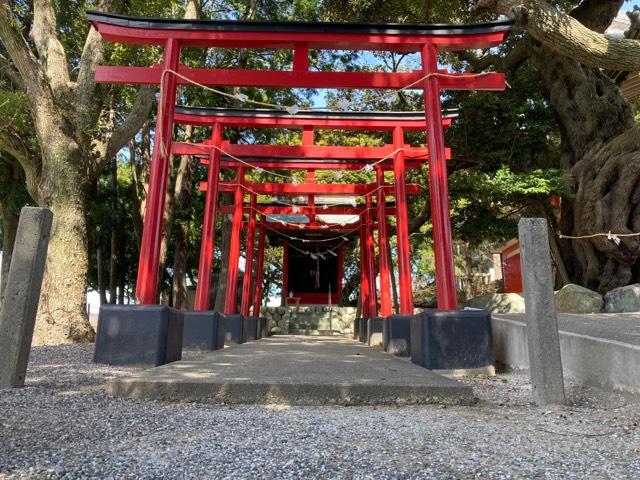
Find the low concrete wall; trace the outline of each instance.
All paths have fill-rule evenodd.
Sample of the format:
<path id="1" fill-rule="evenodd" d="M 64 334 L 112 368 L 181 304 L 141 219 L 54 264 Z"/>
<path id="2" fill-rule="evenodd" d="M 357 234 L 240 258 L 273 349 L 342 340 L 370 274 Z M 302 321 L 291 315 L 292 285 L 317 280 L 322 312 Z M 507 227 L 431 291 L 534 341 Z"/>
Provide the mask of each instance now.
<path id="1" fill-rule="evenodd" d="M 578 382 L 606 389 L 640 394 L 640 347 L 626 343 L 560 330 L 560 344 L 564 375 Z M 528 368 L 528 352 L 526 332 L 526 323 L 494 316 L 492 320 L 493 332 L 494 354 L 496 360 L 510 367 L 517 368 Z"/>
<path id="2" fill-rule="evenodd" d="M 304 334 L 311 335 L 328 334 L 331 330 L 334 333 L 353 334 L 353 323 L 356 313 L 356 307 L 344 307 L 321 305 L 301 305 L 299 306 L 275 307 L 261 307 L 261 315 L 267 319 L 269 330 L 281 334 Z"/>

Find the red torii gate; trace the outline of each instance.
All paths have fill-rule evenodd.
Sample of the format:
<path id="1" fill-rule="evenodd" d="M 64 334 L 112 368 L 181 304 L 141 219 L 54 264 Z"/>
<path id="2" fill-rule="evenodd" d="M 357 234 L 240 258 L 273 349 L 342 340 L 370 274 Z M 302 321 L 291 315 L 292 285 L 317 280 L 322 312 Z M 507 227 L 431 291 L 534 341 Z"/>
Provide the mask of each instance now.
<path id="1" fill-rule="evenodd" d="M 235 168 L 248 162 L 230 156 L 232 152 L 245 158 L 250 157 L 254 168 L 271 168 L 307 171 L 307 183 L 295 185 L 290 183 L 262 184 L 241 182 L 242 188 L 251 192 L 252 206 L 236 204 L 233 208 L 221 209 L 223 213 L 249 213 L 247 244 L 247 263 L 250 269 L 245 268 L 241 313 L 247 316 L 249 312 L 248 302 L 251 280 L 246 271 L 251 272 L 255 223 L 252 218 L 256 215 L 291 214 L 310 215 L 312 222 L 288 227 L 303 227 L 306 231 L 327 229 L 327 225 L 313 222 L 317 214 L 336 214 L 336 207 L 315 205 L 315 195 L 346 194 L 365 195 L 369 203 L 372 194 L 376 193 L 380 253 L 379 257 L 381 314 L 385 316 L 392 314 L 390 295 L 390 263 L 387 253 L 386 217 L 387 213 L 385 195 L 394 193 L 392 185 L 383 185 L 384 170 L 393 170 L 396 178 L 395 186 L 404 185 L 404 172 L 396 171 L 400 150 L 410 158 L 408 168 L 418 168 L 428 159 L 427 149 L 392 144 L 381 147 L 318 147 L 313 144 L 314 128 L 351 130 L 357 125 L 356 129 L 371 129 L 400 131 L 397 138 L 404 138 L 404 130 L 422 130 L 424 125 L 423 112 L 317 112 L 295 115 L 282 112 L 178 107 L 175 117 L 177 123 L 212 127 L 214 139 L 201 144 L 173 143 L 173 154 L 208 155 L 200 162 L 209 165 L 209 182 L 201 184 L 201 189 L 207 191 L 203 238 L 200 260 L 199 279 L 196 295 L 196 310 L 208 310 L 213 243 L 213 233 L 208 227 L 215 224 L 216 194 L 209 195 L 209 186 L 214 185 L 213 191 L 237 191 L 237 182 L 218 183 L 217 170 L 221 165 Z M 215 144 L 220 126 L 236 126 L 266 128 L 282 127 L 302 129 L 302 146 L 238 145 L 222 142 L 222 148 Z M 365 261 L 362 265 L 364 315 L 377 316 L 373 265 L 372 234 L 367 228 L 370 222 L 359 222 L 356 228 L 361 230 Z M 316 170 L 361 169 L 373 160 L 377 160 L 375 167 L 377 180 L 375 184 L 319 184 L 314 182 Z M 307 201 L 312 206 L 292 206 L 263 208 L 255 204 L 255 194 L 275 194 L 295 196 L 308 195 Z M 232 243 L 229 263 L 230 273 L 227 277 L 227 294 L 226 313 L 234 313 L 236 272 L 234 268 L 238 261 L 239 249 Z M 406 226 L 406 198 L 397 196 L 397 206 L 390 213 L 396 215 L 398 225 Z M 404 312 L 412 310 L 412 288 L 403 288 L 400 293 L 400 303 Z M 338 211 L 343 215 L 369 215 L 371 205 L 359 207 L 341 207 Z M 353 225 L 331 225 L 331 231 L 354 230 Z M 449 126 L 456 112 L 446 112 L 442 127 Z M 419 194 L 419 185 L 405 186 L 406 193 Z M 404 284 L 411 286 L 410 268 L 402 268 L 402 274 L 408 276 Z M 255 313 L 259 308 L 260 296 L 255 294 L 253 307 Z M 262 268 L 257 268 L 256 284 L 261 285 Z M 408 235 L 399 249 L 409 250 Z M 263 246 L 258 251 L 258 263 L 262 264 Z M 283 229 L 276 223 L 270 230 Z M 285 269 L 287 256 L 285 243 Z"/>
<path id="2" fill-rule="evenodd" d="M 437 51 L 488 48 L 500 44 L 511 29 L 510 22 L 495 22 L 473 25 L 434 26 L 424 25 L 375 25 L 337 23 L 197 21 L 133 18 L 90 11 L 87 16 L 105 40 L 142 45 L 156 45 L 164 48 L 163 63 L 152 67 L 97 66 L 95 77 L 99 83 L 161 84 L 161 90 L 139 267 L 136 297 L 141 304 L 156 303 L 160 244 L 169 159 L 174 147 L 172 139 L 177 84 L 196 83 L 203 86 L 340 88 L 423 89 L 429 161 L 429 187 L 432 211 L 438 305 L 439 309 L 456 309 L 457 305 L 448 200 L 446 161 L 439 92 L 444 89 L 469 90 L 502 90 L 505 86 L 504 75 L 499 73 L 474 74 L 452 73 L 438 68 Z M 291 49 L 295 52 L 292 71 L 260 71 L 229 69 L 190 68 L 180 64 L 180 52 L 183 47 L 260 48 Z M 410 72 L 318 72 L 309 70 L 309 49 L 335 49 L 421 52 L 422 69 Z M 404 171 L 406 167 L 405 152 L 400 150 L 393 157 L 396 199 L 405 199 Z M 400 291 L 411 291 L 408 248 L 398 248 Z M 371 272 L 371 218 L 365 218 L 361 236 L 370 254 L 362 261 Z M 241 206 L 234 211 L 234 225 L 238 228 L 242 221 L 242 188 L 235 187 L 236 203 Z M 408 245 L 407 222 L 400 221 L 397 227 L 398 245 Z M 272 184 L 264 192 L 286 194 L 302 193 L 282 184 Z M 403 131 L 396 128 L 393 132 L 393 146 L 399 150 L 404 146 Z M 213 133 L 213 145 L 222 145 L 221 126 L 216 126 Z M 211 154 L 210 172 L 220 168 L 219 155 Z M 398 218 L 406 218 L 406 202 L 397 202 Z M 401 307 L 401 313 L 411 313 L 409 301 Z M 302 147 L 297 154 L 308 156 L 310 150 Z M 342 188 L 333 184 L 329 189 L 333 194 Z M 384 205 L 384 193 L 379 193 L 382 197 L 377 204 Z M 377 186 L 383 179 L 378 174 Z M 271 154 L 287 152 L 271 150 Z M 239 167 L 239 179 L 244 169 Z M 308 194 L 317 193 L 310 188 Z"/>

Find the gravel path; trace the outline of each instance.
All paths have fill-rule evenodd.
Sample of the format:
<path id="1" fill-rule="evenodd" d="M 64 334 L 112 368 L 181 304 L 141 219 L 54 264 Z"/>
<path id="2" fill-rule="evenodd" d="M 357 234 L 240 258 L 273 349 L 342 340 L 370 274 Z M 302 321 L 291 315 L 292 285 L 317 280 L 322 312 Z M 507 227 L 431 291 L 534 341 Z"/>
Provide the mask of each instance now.
<path id="1" fill-rule="evenodd" d="M 571 406 L 548 410 L 530 406 L 530 388 L 525 373 L 502 374 L 493 379 L 467 380 L 474 388 L 480 403 L 471 407 L 360 407 L 292 408 L 284 406 L 219 406 L 188 404 L 174 404 L 107 397 L 102 391 L 104 380 L 129 370 L 91 364 L 92 346 L 36 347 L 32 354 L 26 389 L 0 390 L 0 478 L 293 478 L 333 478 L 429 478 L 448 479 L 471 478 L 590 478 L 640 479 L 640 400 L 571 385 L 567 388 Z"/>

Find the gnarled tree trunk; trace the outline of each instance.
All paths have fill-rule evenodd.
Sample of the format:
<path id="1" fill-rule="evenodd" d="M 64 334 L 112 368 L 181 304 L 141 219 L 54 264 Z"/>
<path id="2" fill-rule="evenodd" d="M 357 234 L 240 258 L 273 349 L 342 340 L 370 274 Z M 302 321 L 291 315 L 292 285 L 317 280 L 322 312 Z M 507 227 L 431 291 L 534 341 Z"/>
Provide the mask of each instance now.
<path id="1" fill-rule="evenodd" d="M 623 70 L 634 65 L 640 65 L 640 42 L 629 40 L 612 40 L 602 35 L 621 7 L 622 0 L 595 1 L 585 0 L 567 16 L 541 0 L 477 0 L 476 6 L 510 15 L 535 39 L 531 43 L 530 60 L 540 73 L 550 104 L 557 116 L 562 138 L 562 162 L 573 183 L 574 199 L 563 199 L 561 228 L 564 235 L 581 236 L 611 232 L 624 234 L 640 231 L 640 130 L 634 119 L 634 110 L 615 83 L 600 68 Z M 602 292 L 634 281 L 633 270 L 640 254 L 640 237 L 621 237 L 620 246 L 603 236 L 594 238 L 573 240 L 564 239 L 561 243 L 568 272 L 575 282 Z"/>

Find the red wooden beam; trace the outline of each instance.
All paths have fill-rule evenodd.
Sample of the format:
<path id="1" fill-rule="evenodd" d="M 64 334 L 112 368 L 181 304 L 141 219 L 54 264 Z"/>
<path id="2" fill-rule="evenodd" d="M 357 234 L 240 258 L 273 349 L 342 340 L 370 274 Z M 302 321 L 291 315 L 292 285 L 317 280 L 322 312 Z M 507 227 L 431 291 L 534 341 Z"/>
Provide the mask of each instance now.
<path id="1" fill-rule="evenodd" d="M 269 230 L 281 232 L 300 239 L 304 238 L 309 232 L 322 233 L 329 237 L 338 236 L 337 232 L 350 232 L 358 228 L 359 222 L 350 224 L 340 225 L 331 225 L 328 229 L 326 224 L 316 222 L 299 224 L 304 226 L 304 228 L 299 228 L 298 226 L 289 224 L 283 225 L 279 222 L 275 221 L 267 221 L 265 218 L 265 225 Z"/>
<path id="2" fill-rule="evenodd" d="M 297 206 L 296 212 L 291 206 L 283 205 L 279 206 L 267 205 L 258 205 L 254 208 L 261 214 L 266 215 L 359 215 L 365 210 L 365 206 L 350 207 L 348 206 L 334 206 L 323 209 L 321 205 L 313 206 L 303 205 Z M 229 214 L 233 213 L 234 206 L 229 205 L 218 207 L 218 212 L 222 214 Z M 395 207 L 391 206 L 387 206 L 385 210 L 387 215 L 395 215 Z M 251 212 L 251 207 L 245 204 L 242 212 L 247 213 Z"/>
<path id="3" fill-rule="evenodd" d="M 248 194 L 252 192 L 263 195 L 307 195 L 312 194 L 321 195 L 325 194 L 332 195 L 366 195 L 372 193 L 376 188 L 376 184 L 301 184 L 295 185 L 291 183 L 260 183 L 246 182 L 244 185 L 251 191 L 244 192 Z M 234 192 L 236 187 L 234 183 L 225 182 L 220 184 L 220 192 Z M 407 194 L 417 194 L 421 191 L 421 187 L 416 184 L 407 185 Z M 200 191 L 207 191 L 207 185 L 204 181 L 199 184 Z M 393 186 L 385 186 L 385 190 L 392 194 L 393 190 Z"/>
<path id="4" fill-rule="evenodd" d="M 239 48 L 276 48 L 297 49 L 299 53 L 309 49 L 331 49 L 405 51 L 410 52 L 419 50 L 420 45 L 430 42 L 444 50 L 488 48 L 502 42 L 511 29 L 511 22 L 494 22 L 472 25 L 411 25 L 385 24 L 379 25 L 363 24 L 303 22 L 275 22 L 197 21 L 127 17 L 99 12 L 88 12 L 87 16 L 104 39 L 115 42 L 144 45 L 163 45 L 168 38 L 180 40 L 184 46 Z M 303 58 L 296 61 L 297 66 L 306 66 Z"/>
<path id="5" fill-rule="evenodd" d="M 223 144 L 222 148 L 227 153 L 264 168 L 305 169 L 323 170 L 344 169 L 361 169 L 370 161 L 377 161 L 392 153 L 396 148 L 391 145 L 380 147 L 355 147 L 333 146 L 299 145 L 267 145 Z M 174 142 L 172 146 L 172 153 L 176 155 L 204 155 L 208 157 L 211 146 L 207 143 L 194 144 L 183 142 Z M 405 145 L 405 155 L 411 164 L 417 168 L 428 160 L 428 149 L 424 148 Z M 237 161 L 223 155 L 222 166 L 238 167 Z M 452 154 L 450 148 L 445 148 L 446 159 L 451 159 Z M 202 158 L 201 163 L 207 165 L 208 158 Z M 387 164 L 393 161 L 390 157 Z M 255 162 L 251 159 L 260 159 Z"/>
<path id="6" fill-rule="evenodd" d="M 229 127 L 260 128 L 302 128 L 307 127 L 319 129 L 372 130 L 391 130 L 397 126 L 401 126 L 404 130 L 419 131 L 424 130 L 424 118 L 422 112 L 416 112 L 423 118 L 366 118 L 366 116 L 359 117 L 354 115 L 344 116 L 336 115 L 328 112 L 324 115 L 310 114 L 302 111 L 294 115 L 280 115 L 276 116 L 270 115 L 271 111 L 264 111 L 256 110 L 252 116 L 242 115 L 219 114 L 212 110 L 212 114 L 207 114 L 205 109 L 200 109 L 184 107 L 176 107 L 176 112 L 174 116 L 174 121 L 179 124 L 188 125 L 209 126 L 217 122 Z M 443 121 L 443 127 L 450 127 L 453 118 L 444 116 Z M 198 111 L 203 112 L 198 114 L 190 113 Z"/>
<path id="7" fill-rule="evenodd" d="M 419 81 L 423 75 L 421 71 L 401 72 L 317 72 L 281 71 L 195 68 L 180 66 L 177 72 L 200 85 L 224 87 L 291 88 L 400 89 Z M 150 67 L 107 66 L 97 65 L 95 73 L 96 83 L 127 84 L 159 84 L 163 69 L 158 64 Z M 505 74 L 492 72 L 483 75 L 460 73 L 450 73 L 448 77 L 442 79 L 441 88 L 451 90 L 477 90 L 500 91 L 505 89 Z M 177 83 L 182 85 L 191 83 L 182 78 L 178 78 Z M 416 84 L 412 89 L 421 89 L 422 85 Z"/>

